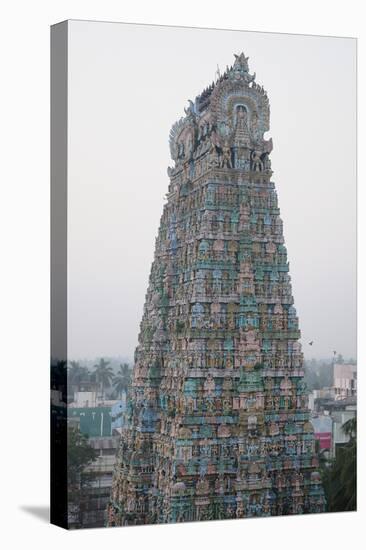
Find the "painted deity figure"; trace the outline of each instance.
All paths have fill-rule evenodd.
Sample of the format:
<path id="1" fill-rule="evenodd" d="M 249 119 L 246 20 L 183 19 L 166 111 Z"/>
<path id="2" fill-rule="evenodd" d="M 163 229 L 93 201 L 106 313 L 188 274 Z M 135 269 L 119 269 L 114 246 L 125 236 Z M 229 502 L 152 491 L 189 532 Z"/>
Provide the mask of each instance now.
<path id="1" fill-rule="evenodd" d="M 257 151 L 253 151 L 252 154 L 252 170 L 255 171 L 262 171 L 263 169 L 263 163 L 260 157 L 260 153 Z"/>
<path id="2" fill-rule="evenodd" d="M 231 153 L 231 149 L 227 141 L 225 143 L 222 148 L 222 153 L 220 161 L 220 168 L 232 168 Z"/>
<path id="3" fill-rule="evenodd" d="M 237 105 L 235 113 L 236 117 L 235 124 L 235 133 L 234 142 L 237 147 L 248 147 L 250 142 L 250 138 L 248 124 L 248 114 L 246 108 L 242 105 Z"/>

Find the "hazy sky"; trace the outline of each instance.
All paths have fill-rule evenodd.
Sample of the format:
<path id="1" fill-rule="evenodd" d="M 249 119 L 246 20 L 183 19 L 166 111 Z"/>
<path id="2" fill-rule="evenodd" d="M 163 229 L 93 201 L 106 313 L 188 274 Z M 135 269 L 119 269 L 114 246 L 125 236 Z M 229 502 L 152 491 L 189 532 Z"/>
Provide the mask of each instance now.
<path id="1" fill-rule="evenodd" d="M 273 137 L 272 168 L 283 222 L 295 303 L 299 316 L 305 357 L 329 357 L 334 349 L 348 357 L 356 354 L 356 41 L 352 39 L 148 26 L 93 22 L 71 21 L 69 28 L 69 50 L 68 269 L 68 354 L 70 359 L 120 355 L 132 357 L 136 344 L 157 232 L 168 185 L 167 167 L 171 163 L 167 138 L 172 124 L 184 114 L 183 107 L 213 81 L 218 64 L 222 72 L 234 61 L 233 54 L 243 51 L 249 58 L 250 73 L 257 73 L 256 81 L 267 90 L 271 108 L 271 128 L 265 137 Z"/>

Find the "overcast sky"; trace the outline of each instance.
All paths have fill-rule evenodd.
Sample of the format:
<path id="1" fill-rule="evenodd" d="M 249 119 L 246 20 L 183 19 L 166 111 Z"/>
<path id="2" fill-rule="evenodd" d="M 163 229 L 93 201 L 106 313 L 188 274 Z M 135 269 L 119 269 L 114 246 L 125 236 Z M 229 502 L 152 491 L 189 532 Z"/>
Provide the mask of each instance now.
<path id="1" fill-rule="evenodd" d="M 243 51 L 249 58 L 250 73 L 257 72 L 256 81 L 267 90 L 271 108 L 271 128 L 265 137 L 273 137 L 272 168 L 283 222 L 295 303 L 299 316 L 305 357 L 330 357 L 334 349 L 348 357 L 356 354 L 356 41 L 352 39 L 242 32 L 72 21 L 69 27 L 69 50 L 68 267 L 68 354 L 70 359 L 120 355 L 132 357 L 136 344 L 157 232 L 168 185 L 167 166 L 172 164 L 169 154 L 168 137 L 172 124 L 184 114 L 183 107 L 213 81 L 218 64 L 222 72 L 234 61 L 233 54 Z"/>

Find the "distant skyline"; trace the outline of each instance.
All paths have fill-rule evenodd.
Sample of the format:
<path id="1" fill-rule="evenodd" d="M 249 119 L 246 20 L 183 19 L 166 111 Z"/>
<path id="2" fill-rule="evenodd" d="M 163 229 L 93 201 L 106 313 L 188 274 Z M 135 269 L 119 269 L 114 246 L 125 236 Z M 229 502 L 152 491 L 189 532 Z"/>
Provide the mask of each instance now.
<path id="1" fill-rule="evenodd" d="M 109 361 L 113 362 L 118 369 L 119 363 L 126 362 L 131 366 L 133 366 L 133 356 L 111 356 L 106 354 L 104 355 L 98 355 L 94 357 L 73 357 L 69 356 L 68 360 L 72 361 L 74 360 L 90 368 L 94 366 L 90 363 L 96 362 L 102 358 Z M 324 362 L 324 364 L 328 364 L 332 363 L 334 358 L 332 356 L 322 357 L 317 357 L 308 355 L 304 358 L 308 362 L 315 360 L 318 362 Z M 344 356 L 341 354 L 343 358 L 346 364 L 349 360 L 357 360 L 356 356 Z M 111 365 L 112 367 L 115 365 Z"/>
<path id="2" fill-rule="evenodd" d="M 305 358 L 330 358 L 335 350 L 346 358 L 356 357 L 356 45 L 354 39 L 132 25 L 113 23 L 70 21 L 69 40 L 68 265 L 68 357 L 74 359 L 121 356 L 133 358 L 138 335 L 158 227 L 169 182 L 166 170 L 171 163 L 168 141 L 170 128 L 183 114 L 187 103 L 211 83 L 219 66 L 222 72 L 234 62 L 233 54 L 242 51 L 249 57 L 250 72 L 257 74 L 256 81 L 267 90 L 271 109 L 271 128 L 266 137 L 273 137 L 272 167 L 283 223 L 295 304 L 298 313 Z"/>

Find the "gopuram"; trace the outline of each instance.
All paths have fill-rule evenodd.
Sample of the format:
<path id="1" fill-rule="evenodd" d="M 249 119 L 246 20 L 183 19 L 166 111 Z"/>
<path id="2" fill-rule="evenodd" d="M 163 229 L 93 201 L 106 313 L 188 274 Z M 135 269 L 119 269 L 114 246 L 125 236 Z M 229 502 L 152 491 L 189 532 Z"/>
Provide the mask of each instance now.
<path id="1" fill-rule="evenodd" d="M 270 109 L 267 94 L 249 72 L 248 59 L 242 53 L 235 56 L 235 63 L 185 109 L 185 116 L 173 125 L 170 135 L 170 148 L 174 166 L 168 169 L 170 183 L 159 229 L 139 337 L 128 409 L 128 423 L 122 435 L 108 511 L 108 525 L 131 525 L 323 512 L 325 505 L 308 406 L 298 323 L 290 282 L 289 267 L 271 165 L 272 139 L 264 140 L 264 133 L 269 130 Z"/>

